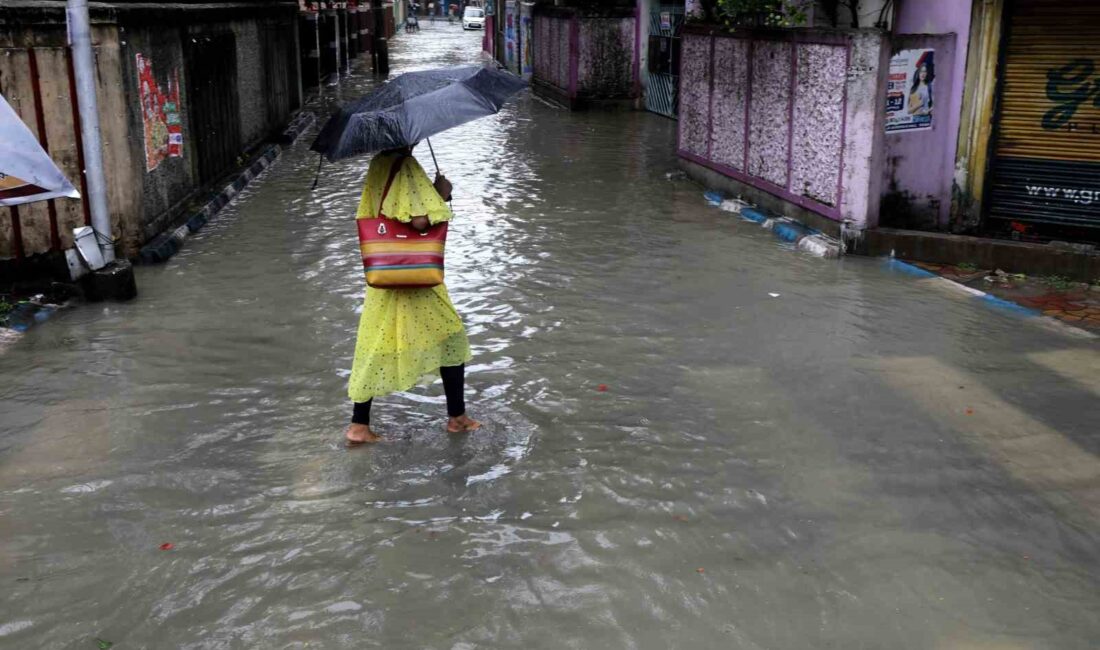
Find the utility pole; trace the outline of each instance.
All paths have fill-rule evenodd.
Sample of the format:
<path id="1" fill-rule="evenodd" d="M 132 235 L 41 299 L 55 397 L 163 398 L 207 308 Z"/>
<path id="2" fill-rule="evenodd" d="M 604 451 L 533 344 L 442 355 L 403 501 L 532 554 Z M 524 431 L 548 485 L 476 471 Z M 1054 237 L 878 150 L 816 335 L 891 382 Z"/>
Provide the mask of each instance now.
<path id="1" fill-rule="evenodd" d="M 76 90 L 83 142 L 87 195 L 82 199 L 88 202 L 91 215 L 91 225 L 105 264 L 104 268 L 94 269 L 82 279 L 86 299 L 94 301 L 107 299 L 125 301 L 138 295 L 132 266 L 127 259 L 116 260 L 102 151 L 102 143 L 96 89 L 96 71 L 92 46 L 88 0 L 67 0 L 67 16 L 69 40 L 72 51 Z"/>
<path id="2" fill-rule="evenodd" d="M 373 4 L 373 14 L 375 27 L 373 45 L 373 70 L 375 74 L 386 76 L 389 72 L 388 47 L 388 41 L 385 35 L 386 25 L 383 0 L 372 0 Z"/>
<path id="3" fill-rule="evenodd" d="M 96 75 L 91 39 L 88 0 L 67 0 L 67 11 L 69 38 L 72 52 L 83 143 L 88 196 L 83 198 L 90 203 L 91 223 L 101 250 L 104 262 L 109 264 L 115 260 L 115 256 L 102 153 L 102 143 L 95 83 Z"/>

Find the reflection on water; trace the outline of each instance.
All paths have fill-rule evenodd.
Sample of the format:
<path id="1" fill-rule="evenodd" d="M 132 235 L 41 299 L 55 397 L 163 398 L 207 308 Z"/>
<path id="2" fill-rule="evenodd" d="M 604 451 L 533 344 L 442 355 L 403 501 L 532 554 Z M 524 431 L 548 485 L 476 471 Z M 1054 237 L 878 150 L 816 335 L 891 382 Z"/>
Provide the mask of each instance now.
<path id="1" fill-rule="evenodd" d="M 344 389 L 363 288 L 352 220 L 367 159 L 326 166 L 319 189 L 310 191 L 316 160 L 301 142 L 166 266 L 139 268 L 140 301 L 75 309 L 31 332 L 0 359 L 0 647 L 86 647 L 97 636 L 127 647 L 418 647 L 1085 648 L 1100 638 L 1095 404 L 1098 374 L 1064 370 L 1064 358 L 1095 368 L 1097 350 L 889 274 L 871 260 L 823 261 L 796 255 L 761 231 L 705 206 L 697 187 L 672 174 L 675 123 L 646 113 L 563 113 L 525 96 L 502 112 L 434 139 L 440 164 L 456 185 L 448 283 L 475 347 L 467 397 L 486 429 L 461 439 L 443 434 L 444 401 L 439 383 L 377 401 L 376 421 L 390 442 L 348 453 L 339 438 L 348 413 Z M 421 32 L 394 41 L 394 68 L 407 70 L 475 61 L 480 34 L 424 23 Z M 314 103 L 322 113 L 362 93 L 373 83 L 362 74 Z"/>

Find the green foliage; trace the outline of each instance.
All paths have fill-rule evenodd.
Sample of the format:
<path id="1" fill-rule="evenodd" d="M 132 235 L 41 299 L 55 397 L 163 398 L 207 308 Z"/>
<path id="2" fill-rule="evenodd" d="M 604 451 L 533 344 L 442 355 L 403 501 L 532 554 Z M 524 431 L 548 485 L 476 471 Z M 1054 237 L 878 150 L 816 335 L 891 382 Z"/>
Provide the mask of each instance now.
<path id="1" fill-rule="evenodd" d="M 768 26 L 779 27 L 791 27 L 806 24 L 808 16 L 807 8 L 813 3 L 809 0 L 717 0 L 717 5 L 727 24 L 736 25 Z"/>
<path id="2" fill-rule="evenodd" d="M 1043 277 L 1041 281 L 1050 286 L 1056 290 L 1063 291 L 1067 290 L 1073 287 L 1074 283 L 1067 277 L 1056 275 L 1049 275 L 1044 277 Z"/>
<path id="3" fill-rule="evenodd" d="M 961 271 L 970 273 L 976 271 L 977 267 L 974 263 L 970 262 L 963 262 L 956 265 L 955 267 Z"/>
<path id="4" fill-rule="evenodd" d="M 744 26 L 790 27 L 804 25 L 808 19 L 807 9 L 812 5 L 812 0 L 701 0 L 705 22 L 721 22 L 731 27 Z"/>

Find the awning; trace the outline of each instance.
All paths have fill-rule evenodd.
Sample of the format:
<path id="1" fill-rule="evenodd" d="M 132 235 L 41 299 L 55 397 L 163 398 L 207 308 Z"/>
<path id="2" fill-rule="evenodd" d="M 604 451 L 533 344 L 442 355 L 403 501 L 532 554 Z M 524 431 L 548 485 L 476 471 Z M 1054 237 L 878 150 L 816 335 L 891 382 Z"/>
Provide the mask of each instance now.
<path id="1" fill-rule="evenodd" d="M 0 94 L 0 206 L 9 206 L 61 197 L 80 198 L 80 194 L 58 168 L 43 149 L 34 135 L 27 127 L 4 98 Z"/>

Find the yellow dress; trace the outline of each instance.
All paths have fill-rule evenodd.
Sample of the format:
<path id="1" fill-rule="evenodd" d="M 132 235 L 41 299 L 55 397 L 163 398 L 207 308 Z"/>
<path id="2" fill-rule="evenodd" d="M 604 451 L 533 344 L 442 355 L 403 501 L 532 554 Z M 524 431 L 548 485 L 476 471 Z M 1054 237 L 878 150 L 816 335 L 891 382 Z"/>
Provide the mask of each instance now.
<path id="1" fill-rule="evenodd" d="M 348 388 L 349 397 L 356 402 L 363 402 L 377 396 L 410 389 L 426 374 L 437 373 L 440 367 L 461 365 L 471 359 L 470 350 L 463 324 L 452 303 L 444 285 L 421 289 L 380 289 L 368 287 L 359 326 L 354 360 Z M 393 164 L 400 158 L 396 155 L 380 154 L 371 161 L 356 218 L 372 218 L 380 213 L 406 223 L 416 216 L 427 216 L 433 225 L 451 219 L 450 209 L 435 190 L 427 175 L 415 159 L 407 157 L 395 178 L 381 210 L 379 204 Z"/>

